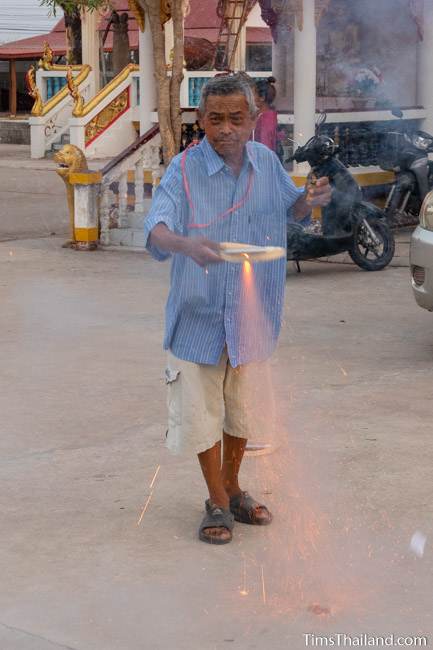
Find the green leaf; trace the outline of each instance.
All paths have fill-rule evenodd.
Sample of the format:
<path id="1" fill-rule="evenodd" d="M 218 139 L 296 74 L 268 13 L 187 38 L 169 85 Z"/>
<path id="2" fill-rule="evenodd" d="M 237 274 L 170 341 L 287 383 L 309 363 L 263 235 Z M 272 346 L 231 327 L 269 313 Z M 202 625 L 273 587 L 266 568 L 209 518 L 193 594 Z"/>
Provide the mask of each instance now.
<path id="1" fill-rule="evenodd" d="M 56 9 L 62 9 L 67 14 L 72 14 L 77 8 L 82 9 L 86 8 L 91 11 L 107 6 L 110 4 L 109 0 L 40 0 L 40 5 L 48 7 L 50 15 L 56 15 Z"/>

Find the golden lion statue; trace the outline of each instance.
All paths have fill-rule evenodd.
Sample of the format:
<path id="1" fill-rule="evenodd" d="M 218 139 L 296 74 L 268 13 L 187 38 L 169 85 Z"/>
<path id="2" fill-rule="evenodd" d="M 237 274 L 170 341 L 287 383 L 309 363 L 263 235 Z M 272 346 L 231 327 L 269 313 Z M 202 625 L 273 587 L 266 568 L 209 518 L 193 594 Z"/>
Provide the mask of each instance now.
<path id="1" fill-rule="evenodd" d="M 74 188 L 69 179 L 71 173 L 85 172 L 89 170 L 84 152 L 76 146 L 71 144 L 65 144 L 61 150 L 54 155 L 54 161 L 60 165 L 56 172 L 63 180 L 66 187 L 67 200 L 70 218 L 71 234 L 71 240 L 64 243 L 63 247 L 68 248 L 77 248 L 77 243 L 75 238 L 74 201 Z"/>

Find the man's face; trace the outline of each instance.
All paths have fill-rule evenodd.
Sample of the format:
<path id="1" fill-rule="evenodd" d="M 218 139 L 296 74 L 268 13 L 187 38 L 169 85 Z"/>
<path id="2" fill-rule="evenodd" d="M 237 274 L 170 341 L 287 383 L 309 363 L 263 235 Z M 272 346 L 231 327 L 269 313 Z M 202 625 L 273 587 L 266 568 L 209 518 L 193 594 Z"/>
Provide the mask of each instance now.
<path id="1" fill-rule="evenodd" d="M 255 126 L 256 119 L 251 115 L 247 101 L 243 93 L 226 95 L 208 95 L 206 102 L 205 114 L 199 116 L 201 126 L 204 130 L 208 140 L 213 147 L 223 158 L 227 156 L 240 155 Z"/>

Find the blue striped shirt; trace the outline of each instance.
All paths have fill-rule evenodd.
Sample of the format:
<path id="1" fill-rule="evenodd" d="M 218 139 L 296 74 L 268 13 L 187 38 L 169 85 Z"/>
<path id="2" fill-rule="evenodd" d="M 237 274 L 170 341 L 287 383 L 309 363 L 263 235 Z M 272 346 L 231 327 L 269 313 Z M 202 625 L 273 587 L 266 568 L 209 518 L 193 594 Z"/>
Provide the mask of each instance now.
<path id="1" fill-rule="evenodd" d="M 195 213 L 195 222 L 210 225 L 201 229 L 188 229 L 192 217 L 181 174 L 181 154 L 175 157 L 167 169 L 155 194 L 150 211 L 145 221 L 146 247 L 155 259 L 162 261 L 172 256 L 152 245 L 148 235 L 158 223 L 164 223 L 172 232 L 189 237 L 205 237 L 216 242 L 224 241 L 286 247 L 286 235 L 287 221 L 293 219 L 291 208 L 302 193 L 294 184 L 274 153 L 260 143 L 250 142 L 246 145 L 244 165 L 237 178 L 205 138 L 199 145 L 189 150 L 186 160 L 186 171 Z M 242 264 L 226 263 L 208 265 L 208 269 L 203 269 L 187 256 L 175 253 L 172 258 L 170 291 L 166 308 L 166 321 L 164 347 L 180 358 L 191 362 L 216 365 L 226 345 L 231 366 L 267 359 L 275 348 L 280 329 L 285 287 L 286 259 L 254 264 L 254 276 L 257 294 L 268 326 L 266 336 L 253 327 L 248 329 L 248 342 L 240 334 L 247 317 L 243 308 Z M 221 219 L 213 220 L 243 199 L 247 190 L 250 172 L 252 176 L 251 190 L 241 208 Z"/>

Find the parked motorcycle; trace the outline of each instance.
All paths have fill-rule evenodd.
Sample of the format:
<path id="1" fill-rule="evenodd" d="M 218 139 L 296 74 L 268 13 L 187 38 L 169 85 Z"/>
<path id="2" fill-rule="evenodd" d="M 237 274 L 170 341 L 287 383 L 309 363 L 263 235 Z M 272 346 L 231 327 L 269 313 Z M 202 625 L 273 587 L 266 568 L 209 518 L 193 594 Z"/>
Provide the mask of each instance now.
<path id="1" fill-rule="evenodd" d="M 383 134 L 378 157 L 378 163 L 382 169 L 395 172 L 396 179 L 391 188 L 387 197 L 384 209 L 390 226 L 417 224 L 422 203 L 428 192 L 433 189 L 433 162 L 429 161 L 428 154 L 433 151 L 433 136 L 423 131 L 390 131 Z M 392 113 L 399 117 L 403 116 L 401 111 L 397 110 Z"/>
<path id="2" fill-rule="evenodd" d="M 314 232 L 314 225 L 306 228 L 299 224 L 290 224 L 288 228 L 287 241 L 287 259 L 295 261 L 299 265 L 298 261 L 330 256 L 346 252 L 359 267 L 368 271 L 378 271 L 387 266 L 393 258 L 395 247 L 395 240 L 387 222 L 383 211 L 373 204 L 363 201 L 362 192 L 355 180 L 343 163 L 337 158 L 339 149 L 330 137 L 320 134 L 320 126 L 327 119 L 324 113 L 316 133 L 304 146 L 299 146 L 291 157 L 286 161 L 308 162 L 311 167 L 310 178 L 328 177 L 333 190 L 330 204 L 321 209 L 320 223 L 316 220 L 316 225 L 320 227 L 320 233 Z"/>

